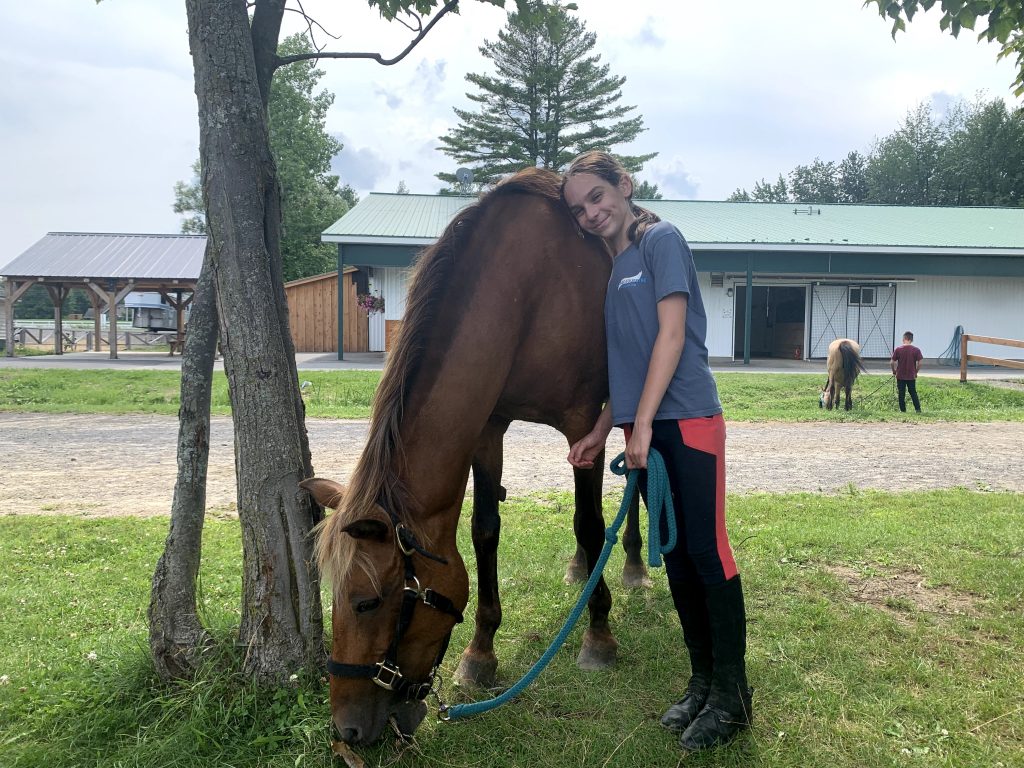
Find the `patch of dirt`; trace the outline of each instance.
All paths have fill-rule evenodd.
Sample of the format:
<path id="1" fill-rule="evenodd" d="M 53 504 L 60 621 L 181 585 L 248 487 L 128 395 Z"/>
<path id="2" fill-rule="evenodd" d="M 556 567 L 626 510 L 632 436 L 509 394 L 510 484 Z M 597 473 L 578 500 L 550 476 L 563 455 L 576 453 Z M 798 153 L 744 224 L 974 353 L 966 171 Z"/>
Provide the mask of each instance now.
<path id="1" fill-rule="evenodd" d="M 863 570 L 844 565 L 825 565 L 822 569 L 846 583 L 850 589 L 853 600 L 870 605 L 884 611 L 905 623 L 909 623 L 908 607 L 914 611 L 944 617 L 960 615 L 978 616 L 978 598 L 956 592 L 946 587 L 931 587 L 925 585 L 922 575 L 909 570 L 893 570 L 872 564 Z"/>
<path id="2" fill-rule="evenodd" d="M 918 490 L 962 486 L 970 489 L 1024 491 L 1024 423 L 919 423 L 865 424 L 820 422 L 802 423 L 734 423 L 728 423 L 727 486 L 730 492 L 840 492 L 847 489 Z M 0 514 L 43 513 L 93 516 L 169 514 L 176 473 L 177 417 L 0 413 Z M 573 474 L 565 458 L 568 450 L 565 438 L 547 426 L 517 422 L 506 433 L 503 483 L 511 498 L 545 490 L 573 490 Z M 366 421 L 309 420 L 307 426 L 316 474 L 346 483 L 366 442 Z M 217 514 L 231 514 L 236 499 L 232 424 L 228 417 L 212 419 L 207 504 Z M 623 450 L 622 431 L 614 430 L 607 445 L 609 458 Z M 606 471 L 606 488 L 620 487 L 623 481 Z"/>

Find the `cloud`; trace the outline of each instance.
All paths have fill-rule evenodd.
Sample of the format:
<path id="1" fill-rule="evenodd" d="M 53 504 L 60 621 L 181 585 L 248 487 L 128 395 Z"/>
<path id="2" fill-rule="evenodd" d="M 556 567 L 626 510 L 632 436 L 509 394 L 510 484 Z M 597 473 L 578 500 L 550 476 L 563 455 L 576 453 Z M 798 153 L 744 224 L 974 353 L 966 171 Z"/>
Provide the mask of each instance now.
<path id="1" fill-rule="evenodd" d="M 346 146 L 340 153 L 333 158 L 331 165 L 331 171 L 339 176 L 342 184 L 348 184 L 361 193 L 372 191 L 379 187 L 382 179 L 387 176 L 390 170 L 390 164 L 381 154 L 368 147 L 355 147 L 348 138 L 341 134 L 332 134 Z"/>
<path id="2" fill-rule="evenodd" d="M 633 43 L 642 46 L 656 48 L 662 48 L 665 44 L 665 38 L 658 34 L 655 29 L 656 25 L 653 17 L 647 17 L 638 33 L 632 40 Z"/>
<path id="3" fill-rule="evenodd" d="M 649 163 L 640 178 L 649 177 L 652 183 L 657 184 L 659 190 L 666 199 L 693 199 L 697 197 L 702 181 L 688 170 L 683 160 L 679 156 L 675 156 L 670 160 L 666 161 L 657 159 Z"/>

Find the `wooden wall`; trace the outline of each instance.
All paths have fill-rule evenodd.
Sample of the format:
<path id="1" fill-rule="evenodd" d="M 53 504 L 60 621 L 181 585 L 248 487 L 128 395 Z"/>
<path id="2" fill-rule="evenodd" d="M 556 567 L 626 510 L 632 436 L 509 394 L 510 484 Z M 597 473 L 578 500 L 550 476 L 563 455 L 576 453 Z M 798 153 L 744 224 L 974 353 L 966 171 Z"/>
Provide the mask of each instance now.
<path id="1" fill-rule="evenodd" d="M 285 285 L 292 338 L 297 352 L 337 352 L 337 332 L 338 310 L 337 291 L 338 281 L 336 272 L 294 281 Z M 344 352 L 363 352 L 369 350 L 369 340 L 367 315 L 356 306 L 355 270 L 347 271 L 343 278 L 345 286 L 344 309 Z"/>

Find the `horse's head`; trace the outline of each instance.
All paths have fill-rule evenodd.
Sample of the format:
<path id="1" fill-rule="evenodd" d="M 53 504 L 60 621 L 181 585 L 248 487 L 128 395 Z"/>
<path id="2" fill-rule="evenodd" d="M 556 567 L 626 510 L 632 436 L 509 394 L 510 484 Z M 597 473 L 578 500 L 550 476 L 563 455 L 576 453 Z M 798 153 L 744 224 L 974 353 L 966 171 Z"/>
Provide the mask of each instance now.
<path id="1" fill-rule="evenodd" d="M 333 576 L 332 649 L 329 664 L 332 720 L 339 738 L 352 745 L 376 742 L 391 718 L 403 734 L 412 734 L 427 712 L 424 700 L 434 687 L 434 679 L 454 625 L 460 621 L 469 595 L 466 570 L 452 540 L 448 549 L 435 552 L 423 546 L 412 532 L 377 504 L 353 517 L 343 508 L 344 488 L 330 480 L 314 479 L 301 483 L 321 505 L 337 509 L 320 532 L 319 549 L 321 564 Z"/>
<path id="2" fill-rule="evenodd" d="M 831 395 L 832 397 L 831 379 L 828 379 L 821 391 L 819 397 L 819 408 L 827 407 L 831 407 Z"/>

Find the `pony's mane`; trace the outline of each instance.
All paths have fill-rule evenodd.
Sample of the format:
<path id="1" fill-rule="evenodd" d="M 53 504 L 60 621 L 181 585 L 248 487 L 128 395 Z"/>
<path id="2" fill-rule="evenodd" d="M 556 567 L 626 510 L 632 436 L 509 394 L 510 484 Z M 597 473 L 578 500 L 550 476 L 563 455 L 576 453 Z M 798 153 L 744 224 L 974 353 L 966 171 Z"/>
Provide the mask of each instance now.
<path id="1" fill-rule="evenodd" d="M 456 256 L 465 245 L 481 218 L 496 200 L 515 194 L 535 195 L 561 206 L 561 177 L 553 171 L 537 168 L 528 168 L 508 178 L 455 215 L 438 240 L 421 253 L 416 263 L 408 294 L 402 328 L 391 351 L 374 399 L 367 442 L 355 468 L 342 505 L 321 524 L 316 543 L 316 552 L 321 571 L 332 574 L 336 586 L 352 564 L 356 551 L 353 539 L 341 533 L 347 524 L 364 517 L 380 517 L 374 506 L 381 505 L 415 533 L 424 545 L 428 544 L 416 520 L 411 497 L 401 480 L 399 471 L 403 460 L 400 428 L 409 385 L 423 356 L 423 341 L 435 317 L 441 293 L 450 280 Z M 374 579 L 373 569 L 357 559 L 357 563 Z"/>

